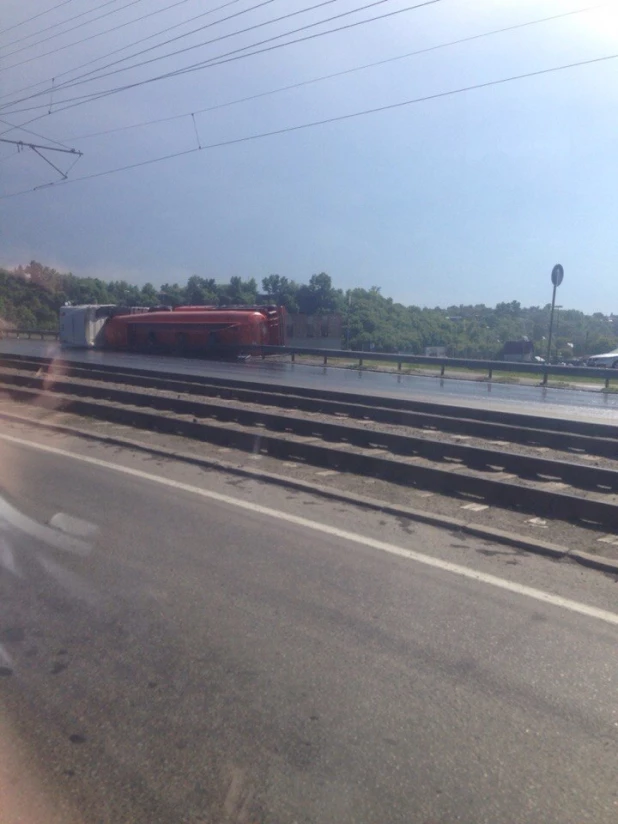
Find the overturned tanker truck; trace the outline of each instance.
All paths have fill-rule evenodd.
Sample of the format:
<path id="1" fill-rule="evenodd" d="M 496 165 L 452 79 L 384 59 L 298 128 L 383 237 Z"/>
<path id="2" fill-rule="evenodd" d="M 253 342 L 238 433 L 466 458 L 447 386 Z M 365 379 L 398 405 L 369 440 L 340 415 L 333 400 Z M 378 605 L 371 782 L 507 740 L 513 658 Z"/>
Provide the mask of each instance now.
<path id="1" fill-rule="evenodd" d="M 274 345 L 285 346 L 286 328 L 285 308 L 273 305 L 233 306 L 124 307 L 115 305 L 67 305 L 60 308 L 59 327 L 59 341 L 64 346 L 154 353 L 197 354 L 242 354 L 244 347 Z"/>

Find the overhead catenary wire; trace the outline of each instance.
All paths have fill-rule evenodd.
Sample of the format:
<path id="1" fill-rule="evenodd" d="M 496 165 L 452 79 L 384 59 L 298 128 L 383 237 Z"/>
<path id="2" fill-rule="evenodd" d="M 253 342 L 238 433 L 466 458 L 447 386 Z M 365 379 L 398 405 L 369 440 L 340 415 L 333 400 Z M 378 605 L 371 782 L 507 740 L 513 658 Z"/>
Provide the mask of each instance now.
<path id="1" fill-rule="evenodd" d="M 11 52 L 3 54 L 4 59 L 8 58 L 23 51 L 36 47 L 43 43 L 69 33 L 77 29 L 91 24 L 99 20 L 127 9 L 143 1 L 144 0 L 131 0 L 128 3 L 120 7 L 106 12 L 98 16 L 82 22 L 70 28 L 21 47 Z M 4 67 L 8 69 L 14 68 L 30 61 L 26 60 L 19 63 Z M 116 0 L 109 0 L 101 6 L 101 8 L 118 1 Z"/>
<path id="2" fill-rule="evenodd" d="M 179 23 L 173 25 L 126 45 L 67 70 L 60 72 L 55 75 L 56 80 L 68 74 L 72 74 L 80 69 L 84 68 L 134 46 L 187 24 L 197 19 L 209 15 L 241 1 L 239 0 L 228 0 L 226 2 Z M 178 2 L 159 10 L 147 14 L 140 17 L 82 39 L 70 45 L 74 46 L 95 38 L 141 21 L 149 17 L 189 1 L 190 0 L 178 0 Z M 1 100 L 48 83 L 46 79 L 21 88 L 17 90 L 0 95 Z M 61 49 L 36 56 L 38 58 L 53 54 Z"/>
<path id="3" fill-rule="evenodd" d="M 265 39 L 197 63 L 125 85 L 104 90 L 62 99 L 59 104 L 73 103 L 77 105 L 165 79 L 251 56 L 364 25 L 404 13 L 437 4 L 443 0 L 428 0 L 358 21 L 351 22 L 323 32 L 318 32 L 283 43 L 279 43 L 253 52 L 247 52 L 248 49 L 272 43 L 290 35 L 295 34 L 378 5 L 389 0 L 374 0 L 364 6 L 335 15 Z M 15 114 L 40 109 L 44 104 L 40 104 L 20 109 L 13 109 L 9 107 L 36 97 L 43 93 L 37 93 L 22 100 L 4 104 L 0 109 L 9 108 L 9 114 Z M 82 83 L 72 82 L 63 86 L 64 91 Z M 92 80 L 99 80 L 108 75 L 98 75 Z M 64 106 L 55 111 L 63 111 L 73 106 Z M 125 70 L 116 69 L 112 74 Z M 215 38 L 211 43 L 224 38 Z"/>
<path id="4" fill-rule="evenodd" d="M 63 0 L 63 1 L 50 8 L 36 14 L 26 19 L 0 30 L 0 35 L 31 22 L 60 8 L 74 1 L 72 0 Z"/>
<path id="5" fill-rule="evenodd" d="M 106 54 L 87 61 L 72 68 L 56 74 L 55 80 L 98 62 L 104 59 L 120 52 L 125 51 L 133 46 L 158 36 L 163 33 L 167 32 L 186 24 L 198 18 L 238 2 L 240 0 L 230 0 L 222 5 L 173 26 L 167 28 L 136 41 L 131 44 L 125 45 Z M 609 6 L 614 5 L 615 0 L 612 2 L 597 3 L 593 5 L 543 18 L 539 22 L 543 22 L 546 20 L 552 20 L 602 8 Z M 8 92 L 4 94 L 0 94 L 0 100 L 5 99 L 32 89 L 45 85 L 48 81 L 39 81 L 20 88 L 12 92 Z M 526 23 L 496 30 L 497 31 L 507 31 L 524 26 L 530 25 L 538 21 L 532 21 L 532 23 Z M 129 25 L 142 19 L 138 18 L 133 21 L 130 21 L 112 29 L 105 31 L 111 31 Z M 90 74 L 101 70 L 105 67 L 100 67 L 92 72 L 81 75 L 76 78 L 72 78 L 72 80 L 77 80 Z M 52 93 L 52 88 L 48 87 L 39 91 L 40 94 Z M 172 7 L 171 5 L 165 9 L 156 11 L 142 17 L 150 16 Z M 14 105 L 19 101 L 13 100 L 3 105 Z M 188 0 L 179 0 L 174 5 L 178 5 Z M 458 41 L 453 41 L 454 43 L 461 42 L 466 42 L 468 38 Z M 20 99 L 20 102 L 31 98 L 30 97 Z M 128 57 L 117 62 L 121 62 L 125 59 L 131 59 Z M 99 36 L 99 34 L 91 36 L 94 37 Z M 165 45 L 163 43 L 157 45 Z M 474 37 L 469 39 L 476 39 Z"/>
<path id="6" fill-rule="evenodd" d="M 21 131 L 23 131 L 29 134 L 40 138 L 64 148 L 68 148 L 64 142 L 56 140 L 40 133 L 26 128 L 19 127 Z M 0 122 L 11 127 L 11 130 L 18 128 L 6 120 L 0 117 Z"/>
<path id="7" fill-rule="evenodd" d="M 393 103 L 314 121 L 232 139 L 220 141 L 119 167 L 89 174 L 76 178 L 50 183 L 0 196 L 0 200 L 31 193 L 47 188 L 66 185 L 83 181 L 91 180 L 167 161 L 202 151 L 226 147 L 346 121 L 366 116 L 404 108 L 409 106 L 502 85 L 591 65 L 596 65 L 618 59 L 618 52 L 608 55 L 559 65 L 448 90 Z"/>
<path id="8" fill-rule="evenodd" d="M 27 35 L 24 35 L 16 40 L 3 44 L 1 48 L 6 49 L 32 38 L 40 35 L 46 32 L 67 24 L 76 19 L 79 19 L 103 8 L 107 6 L 118 2 L 118 0 L 106 0 L 106 2 L 73 16 L 73 17 L 66 18 L 42 29 L 40 29 Z M 64 32 L 59 33 L 63 34 Z"/>
<path id="9" fill-rule="evenodd" d="M 83 79 L 90 74 L 97 74 L 93 80 L 98 80 L 116 73 L 129 70 L 196 49 L 233 37 L 306 13 L 336 2 L 341 0 L 322 0 L 319 3 L 289 12 L 283 15 L 259 22 L 243 29 L 225 34 L 212 40 L 186 47 L 175 52 L 171 52 L 106 74 L 98 74 L 106 69 L 118 64 L 135 58 L 194 34 L 205 29 L 212 27 L 215 23 L 206 24 L 190 32 L 181 34 L 169 39 L 163 43 L 154 45 L 101 67 L 83 76 L 79 83 L 92 81 Z M 275 0 L 264 0 L 246 11 L 251 11 L 269 4 Z M 77 79 L 67 81 L 63 88 L 70 88 L 78 84 Z M 387 2 L 392 2 L 392 0 L 373 0 L 371 6 Z M 238 12 L 228 18 L 240 16 L 243 12 Z M 355 9 L 342 14 L 349 14 L 356 13 Z"/>
<path id="10" fill-rule="evenodd" d="M 448 41 L 387 58 L 334 72 L 232 100 L 176 115 L 149 120 L 95 132 L 65 138 L 66 141 L 76 141 L 90 139 L 115 133 L 176 120 L 225 108 L 329 80 L 421 55 L 486 38 L 580 14 L 609 5 L 608 3 L 603 3 L 507 26 Z"/>
<path id="11" fill-rule="evenodd" d="M 62 45 L 56 48 L 46 52 L 41 52 L 19 62 L 4 67 L 4 70 L 10 70 L 74 47 L 97 38 L 143 21 L 151 17 L 165 12 L 179 5 L 189 2 L 189 0 L 175 0 L 177 1 L 161 8 L 144 14 L 138 17 L 101 31 L 92 34 L 67 44 Z M 185 25 L 192 19 L 211 14 L 223 7 L 237 3 L 240 0 L 233 0 L 220 6 L 202 13 L 194 18 L 182 22 L 168 28 L 176 28 L 180 26 Z M 120 48 L 110 53 L 111 54 L 131 48 L 135 43 Z M 84 66 L 105 58 L 110 55 L 106 55 L 86 62 Z M 160 33 L 157 33 L 136 41 L 138 43 L 156 36 Z M 142 1 L 140 0 L 132 0 L 124 9 Z M 59 77 L 70 73 L 74 70 L 68 70 L 55 76 Z M 40 85 L 42 83 L 32 84 L 32 86 Z M 161 32 L 165 32 L 169 29 L 165 29 Z M 4 55 L 7 57 L 11 55 Z"/>
<path id="12" fill-rule="evenodd" d="M 67 89 L 90 82 L 94 82 L 122 71 L 126 71 L 197 48 L 202 48 L 206 46 L 280 21 L 340 1 L 338 0 L 323 0 L 317 4 L 290 12 L 277 18 L 270 18 L 242 29 L 222 35 L 212 39 L 171 53 L 158 56 L 147 61 L 110 72 L 106 74 L 99 74 L 107 69 L 151 51 L 165 46 L 180 39 L 193 35 L 197 33 L 271 4 L 278 0 L 260 0 L 262 1 L 252 6 L 201 26 L 188 32 L 176 36 L 165 41 L 119 59 L 64 82 L 57 89 Z M 48 93 L 49 88 L 4 105 L 13 105 Z M 375 3 L 389 2 L 392 0 L 374 0 Z"/>

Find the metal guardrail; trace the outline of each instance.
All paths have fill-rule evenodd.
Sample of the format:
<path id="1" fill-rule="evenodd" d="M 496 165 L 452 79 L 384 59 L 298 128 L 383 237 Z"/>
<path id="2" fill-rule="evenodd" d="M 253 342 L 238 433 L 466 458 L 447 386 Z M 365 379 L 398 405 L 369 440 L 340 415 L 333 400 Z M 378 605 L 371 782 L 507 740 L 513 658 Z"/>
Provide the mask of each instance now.
<path id="1" fill-rule="evenodd" d="M 5 329 L 0 331 L 0 339 L 5 338 L 12 338 L 16 339 L 23 338 L 31 339 L 33 337 L 43 340 L 47 339 L 58 340 L 60 332 L 52 330 L 26 329 Z"/>
<path id="2" fill-rule="evenodd" d="M 396 364 L 399 371 L 406 365 L 430 365 L 440 369 L 440 375 L 444 376 L 447 368 L 471 369 L 486 372 L 488 379 L 492 379 L 494 371 L 524 373 L 539 376 L 545 384 L 549 376 L 572 377 L 583 377 L 604 380 L 607 389 L 611 380 L 618 381 L 618 369 L 612 369 L 581 366 L 562 366 L 521 362 L 497 361 L 475 359 L 445 358 L 414 355 L 408 355 L 347 350 L 332 350 L 304 347 L 257 346 L 249 347 L 244 346 L 243 351 L 265 355 L 289 354 L 293 363 L 296 355 L 308 355 L 322 358 L 325 366 L 329 360 L 340 360 L 357 361 L 360 368 L 367 362 L 391 362 Z"/>
<path id="3" fill-rule="evenodd" d="M 605 388 L 609 388 L 610 381 L 618 381 L 618 369 L 614 369 L 580 366 L 563 366 L 518 362 L 422 356 L 348 350 L 336 350 L 307 347 L 275 346 L 256 346 L 242 346 L 242 352 L 263 355 L 290 355 L 293 363 L 297 354 L 323 358 L 323 364 L 327 366 L 329 360 L 338 360 L 357 361 L 360 369 L 367 362 L 388 362 L 395 363 L 399 372 L 406 365 L 430 365 L 440 370 L 440 376 L 444 376 L 448 369 L 469 369 L 487 373 L 488 380 L 492 380 L 494 371 L 499 372 L 525 373 L 539 376 L 542 383 L 546 384 L 549 376 L 567 378 L 585 377 L 604 381 Z M 59 332 L 52 330 L 24 329 L 13 329 L 0 331 L 0 338 L 33 338 L 58 340 Z"/>

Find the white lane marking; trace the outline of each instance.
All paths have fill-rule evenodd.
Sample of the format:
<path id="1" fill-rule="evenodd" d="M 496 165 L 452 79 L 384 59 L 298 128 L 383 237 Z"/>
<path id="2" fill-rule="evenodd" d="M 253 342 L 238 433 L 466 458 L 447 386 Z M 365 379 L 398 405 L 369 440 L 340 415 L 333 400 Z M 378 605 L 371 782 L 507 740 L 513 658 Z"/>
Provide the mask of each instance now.
<path id="1" fill-rule="evenodd" d="M 117 472 L 164 486 L 170 487 L 275 519 L 375 549 L 462 577 L 482 583 L 553 606 L 618 626 L 618 614 L 501 578 L 421 553 L 368 537 L 250 502 L 188 484 L 89 456 L 73 453 L 69 451 L 0 433 L 0 440 L 61 457 L 68 458 L 96 467 Z"/>

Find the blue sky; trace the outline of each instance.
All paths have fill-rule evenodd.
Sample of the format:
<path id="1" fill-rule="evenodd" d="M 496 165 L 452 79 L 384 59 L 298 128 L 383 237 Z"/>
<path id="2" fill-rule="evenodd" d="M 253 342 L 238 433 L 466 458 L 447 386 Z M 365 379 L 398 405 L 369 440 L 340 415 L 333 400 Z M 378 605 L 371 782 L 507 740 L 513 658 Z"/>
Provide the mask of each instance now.
<path id="1" fill-rule="evenodd" d="M 323 126 L 199 152 L 141 168 L 0 200 L 0 263 L 11 266 L 34 259 L 77 274 L 160 284 L 197 274 L 226 281 L 232 274 L 261 278 L 273 272 L 303 281 L 315 272 L 327 271 L 340 288 L 379 285 L 383 293 L 403 302 L 429 306 L 518 300 L 525 304 L 545 304 L 551 298 L 550 270 L 560 260 L 566 272 L 559 298 L 562 305 L 587 311 L 618 312 L 616 204 L 618 59 L 456 95 Z M 225 8 L 135 46 L 135 41 L 222 5 L 226 0 L 188 0 L 151 17 L 72 46 L 75 41 L 172 5 L 171 0 L 109 0 L 72 0 L 52 12 L 0 34 L 0 118 L 14 125 L 41 116 L 28 126 L 45 140 L 15 129 L 2 135 L 8 139 L 61 141 L 84 152 L 69 178 L 84 176 L 196 147 L 191 116 L 91 138 L 82 135 L 187 113 L 465 37 L 594 5 L 583 0 L 445 0 L 379 21 L 237 61 L 145 85 L 59 112 L 63 98 L 147 79 L 367 4 L 370 0 L 342 0 L 242 35 L 234 31 L 315 5 L 319 0 L 277 0 L 249 12 L 260 0 L 237 0 Z M 618 1 L 579 14 L 439 50 L 195 115 L 202 145 L 289 127 L 559 65 L 618 53 Z M 240 15 L 142 56 L 146 60 L 186 46 L 200 45 L 189 52 L 54 94 L 51 115 L 49 93 L 18 104 L 12 101 L 48 87 L 53 76 L 68 82 L 79 74 L 236 12 Z M 0 194 L 9 194 L 59 179 L 53 169 L 30 151 L 19 153 L 0 145 Z M 54 5 L 54 0 L 3 0 L 2 30 Z M 381 5 L 314 28 L 314 32 L 411 6 L 414 0 L 388 0 Z M 91 19 L 66 20 L 85 11 L 110 15 L 63 35 L 64 29 Z M 47 155 L 64 168 L 70 157 Z M 218 43 L 199 45 L 223 34 L 234 34 Z M 78 71 L 74 68 L 96 58 L 100 61 Z"/>

